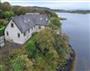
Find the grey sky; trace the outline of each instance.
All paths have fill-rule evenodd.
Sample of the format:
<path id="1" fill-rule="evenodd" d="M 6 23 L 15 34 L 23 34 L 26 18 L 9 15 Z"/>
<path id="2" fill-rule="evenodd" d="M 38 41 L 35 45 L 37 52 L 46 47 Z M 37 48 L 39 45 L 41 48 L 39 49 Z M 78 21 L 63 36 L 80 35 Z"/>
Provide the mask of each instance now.
<path id="1" fill-rule="evenodd" d="M 90 11 L 90 1 L 89 0 L 86 2 L 85 0 L 79 1 L 81 0 L 75 1 L 77 0 L 73 1 L 75 0 L 37 0 L 39 1 L 35 0 L 3 0 L 4 2 L 7 1 L 11 3 L 12 5 L 16 5 L 29 6 L 37 6 L 46 7 L 60 9 L 89 9 Z"/>

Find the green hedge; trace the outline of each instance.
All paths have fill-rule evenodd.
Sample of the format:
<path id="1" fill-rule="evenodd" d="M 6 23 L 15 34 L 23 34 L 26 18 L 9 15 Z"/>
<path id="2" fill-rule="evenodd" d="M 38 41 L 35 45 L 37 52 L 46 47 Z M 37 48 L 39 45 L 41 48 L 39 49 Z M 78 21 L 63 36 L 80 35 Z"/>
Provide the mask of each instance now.
<path id="1" fill-rule="evenodd" d="M 0 36 L 4 35 L 4 31 L 5 27 L 3 27 L 1 28 L 0 26 Z"/>

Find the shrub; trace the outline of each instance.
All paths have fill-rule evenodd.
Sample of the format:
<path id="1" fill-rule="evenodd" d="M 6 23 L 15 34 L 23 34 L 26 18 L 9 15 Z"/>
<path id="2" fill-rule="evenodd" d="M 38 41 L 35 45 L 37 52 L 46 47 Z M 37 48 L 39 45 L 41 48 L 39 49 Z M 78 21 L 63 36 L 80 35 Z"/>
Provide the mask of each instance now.
<path id="1" fill-rule="evenodd" d="M 33 37 L 30 39 L 31 40 L 27 42 L 26 47 L 26 53 L 27 53 L 29 58 L 35 58 L 37 54 L 37 50 L 35 44 L 35 37 L 33 33 Z"/>
<path id="2" fill-rule="evenodd" d="M 53 29 L 54 30 L 55 30 L 59 29 L 61 25 L 60 21 L 58 17 L 51 17 L 49 21 L 49 27 Z"/>
<path id="3" fill-rule="evenodd" d="M 5 18 L 9 20 L 10 20 L 11 17 L 15 15 L 13 11 L 5 11 L 3 14 L 4 18 Z"/>
<path id="4" fill-rule="evenodd" d="M 4 29 L 6 28 L 3 27 L 1 28 L 0 29 L 0 36 L 4 35 Z M 1 26 L 0 25 L 0 27 L 1 27 Z"/>
<path id="5" fill-rule="evenodd" d="M 4 69 L 4 65 L 0 65 L 0 71 L 6 71 Z"/>
<path id="6" fill-rule="evenodd" d="M 11 71 L 24 71 L 25 66 L 24 68 L 25 65 L 25 61 L 19 56 L 15 57 L 15 58 L 10 60 L 11 64 Z"/>

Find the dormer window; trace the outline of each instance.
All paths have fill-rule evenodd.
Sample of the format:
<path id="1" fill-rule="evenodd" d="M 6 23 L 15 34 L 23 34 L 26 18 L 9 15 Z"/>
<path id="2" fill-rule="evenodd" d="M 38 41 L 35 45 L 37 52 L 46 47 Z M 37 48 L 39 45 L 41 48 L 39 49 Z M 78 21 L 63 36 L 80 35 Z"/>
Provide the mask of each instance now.
<path id="1" fill-rule="evenodd" d="M 12 22 L 11 25 L 12 29 L 14 26 L 14 24 Z"/>
<path id="2" fill-rule="evenodd" d="M 28 19 L 28 22 L 30 22 L 30 19 Z"/>
<path id="3" fill-rule="evenodd" d="M 24 19 L 24 23 L 27 23 L 27 21 L 28 20 Z"/>
<path id="4" fill-rule="evenodd" d="M 44 19 L 42 18 L 41 16 L 40 20 Z"/>
<path id="5" fill-rule="evenodd" d="M 26 36 L 26 33 L 24 33 L 24 36 Z"/>

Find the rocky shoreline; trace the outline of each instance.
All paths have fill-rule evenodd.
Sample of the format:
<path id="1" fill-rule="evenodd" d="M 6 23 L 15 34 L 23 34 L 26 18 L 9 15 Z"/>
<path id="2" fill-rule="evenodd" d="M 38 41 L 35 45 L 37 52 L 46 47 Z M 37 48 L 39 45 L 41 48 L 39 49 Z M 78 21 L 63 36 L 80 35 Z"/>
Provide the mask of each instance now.
<path id="1" fill-rule="evenodd" d="M 70 53 L 70 57 L 71 58 L 67 59 L 66 65 L 65 63 L 65 68 L 61 67 L 58 68 L 57 71 L 73 71 L 74 67 L 75 57 L 75 55 L 76 57 L 75 52 L 70 44 L 69 45 L 70 49 L 71 47 L 72 53 Z"/>

